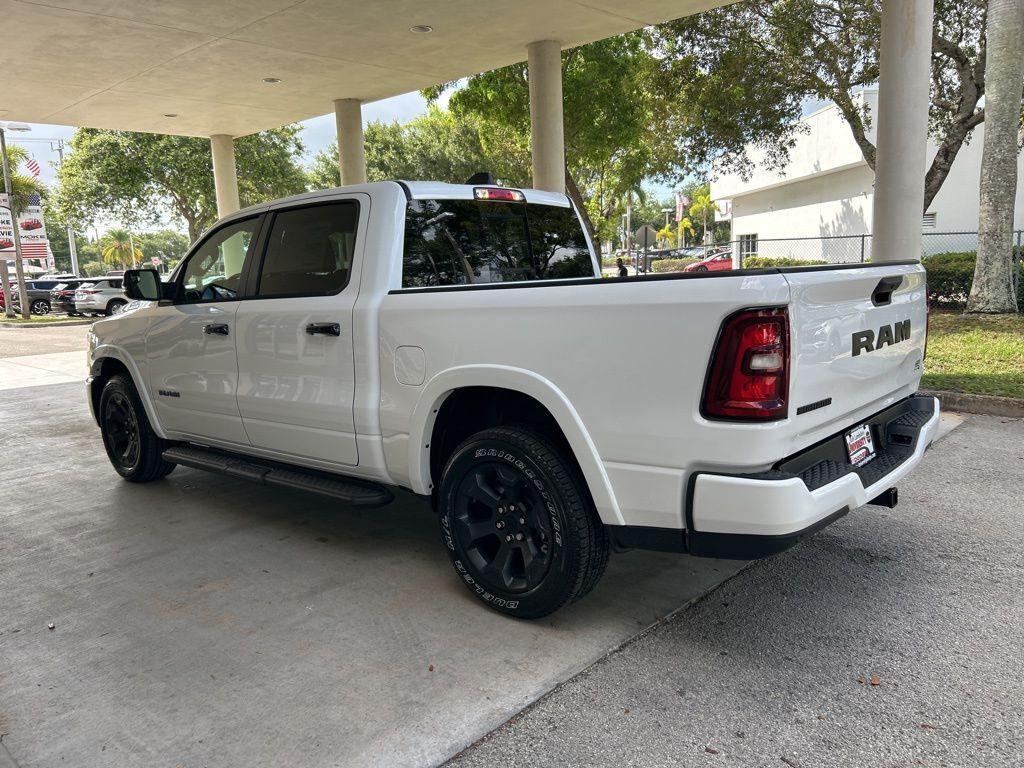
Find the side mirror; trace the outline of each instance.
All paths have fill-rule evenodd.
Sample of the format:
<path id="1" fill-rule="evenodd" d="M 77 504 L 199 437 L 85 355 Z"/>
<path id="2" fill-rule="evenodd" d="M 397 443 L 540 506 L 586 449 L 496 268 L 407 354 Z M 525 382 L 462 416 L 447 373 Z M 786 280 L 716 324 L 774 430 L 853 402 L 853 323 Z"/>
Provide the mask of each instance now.
<path id="1" fill-rule="evenodd" d="M 151 301 L 159 301 L 162 297 L 162 284 L 158 272 L 151 269 L 131 269 L 125 271 L 123 278 L 123 287 L 125 294 L 129 299 Z"/>

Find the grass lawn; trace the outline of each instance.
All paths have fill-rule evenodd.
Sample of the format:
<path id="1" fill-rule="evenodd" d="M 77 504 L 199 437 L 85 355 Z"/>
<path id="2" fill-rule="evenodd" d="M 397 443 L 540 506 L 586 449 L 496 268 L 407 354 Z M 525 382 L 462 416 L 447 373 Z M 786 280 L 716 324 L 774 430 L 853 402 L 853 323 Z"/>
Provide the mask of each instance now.
<path id="1" fill-rule="evenodd" d="M 932 310 L 929 339 L 922 388 L 1024 398 L 1024 315 L 967 316 L 958 313 Z"/>
<path id="2" fill-rule="evenodd" d="M 0 323 L 8 323 L 16 325 L 29 326 L 44 325 L 61 322 L 70 322 L 83 320 L 84 318 L 71 317 L 64 315 L 33 315 L 27 322 L 19 314 L 13 318 L 6 317 L 0 309 Z"/>

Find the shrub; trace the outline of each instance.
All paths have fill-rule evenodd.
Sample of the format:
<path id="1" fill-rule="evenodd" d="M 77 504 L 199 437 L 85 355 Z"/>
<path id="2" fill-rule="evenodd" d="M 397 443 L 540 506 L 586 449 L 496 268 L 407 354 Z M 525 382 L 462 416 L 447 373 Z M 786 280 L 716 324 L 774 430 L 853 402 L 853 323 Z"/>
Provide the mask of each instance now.
<path id="1" fill-rule="evenodd" d="M 800 266 L 823 265 L 828 263 L 821 260 L 805 260 L 782 257 L 747 256 L 743 259 L 742 264 L 744 269 L 753 269 Z"/>
<path id="2" fill-rule="evenodd" d="M 669 259 L 662 259 L 651 261 L 651 271 L 654 273 L 661 273 L 682 271 L 684 267 L 690 264 L 696 263 L 699 259 L 691 258 L 673 258 Z"/>
<path id="3" fill-rule="evenodd" d="M 951 252 L 941 253 L 926 257 L 922 261 L 927 273 L 929 302 L 936 306 L 962 306 L 966 304 L 970 292 L 975 270 L 976 252 Z M 1018 305 L 1024 307 L 1024 265 L 1017 264 L 1017 281 Z"/>

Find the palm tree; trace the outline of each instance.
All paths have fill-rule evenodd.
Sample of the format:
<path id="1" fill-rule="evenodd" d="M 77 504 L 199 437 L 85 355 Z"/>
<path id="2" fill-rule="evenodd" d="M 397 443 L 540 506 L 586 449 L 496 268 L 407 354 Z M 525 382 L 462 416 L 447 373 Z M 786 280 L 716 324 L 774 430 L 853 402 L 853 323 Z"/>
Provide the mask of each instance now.
<path id="1" fill-rule="evenodd" d="M 987 48 L 985 68 L 985 128 L 980 183 L 978 249 L 975 274 L 967 306 L 968 313 L 1011 313 L 1018 311 L 1012 264 L 1012 235 L 1017 174 L 1018 134 L 1021 116 L 1022 84 L 1024 77 L 1024 0 L 989 0 L 986 26 Z"/>
<path id="2" fill-rule="evenodd" d="M 107 265 L 115 267 L 125 267 L 130 266 L 142 260 L 144 256 L 143 252 L 133 245 L 133 239 L 129 232 L 123 229 L 112 229 L 105 234 L 100 243 L 100 251 L 102 259 Z"/>
<path id="3" fill-rule="evenodd" d="M 707 217 L 710 213 L 713 223 L 715 214 L 715 205 L 711 197 L 709 185 L 704 185 L 693 192 L 692 201 L 689 211 L 690 215 L 693 219 L 700 219 L 702 223 L 701 239 L 706 245 L 708 226 Z"/>

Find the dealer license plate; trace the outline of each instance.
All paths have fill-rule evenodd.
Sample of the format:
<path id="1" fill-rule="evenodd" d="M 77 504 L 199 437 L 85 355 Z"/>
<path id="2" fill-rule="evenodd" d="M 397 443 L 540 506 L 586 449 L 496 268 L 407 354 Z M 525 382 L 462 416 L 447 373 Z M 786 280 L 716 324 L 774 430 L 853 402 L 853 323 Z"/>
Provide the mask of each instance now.
<path id="1" fill-rule="evenodd" d="M 874 459 L 876 454 L 870 425 L 863 424 L 846 433 L 845 438 L 850 462 L 853 466 L 860 467 Z"/>

